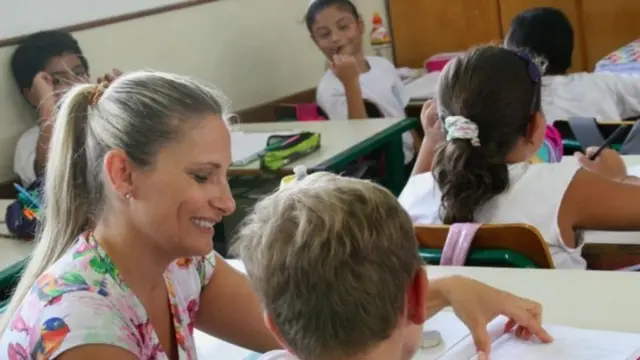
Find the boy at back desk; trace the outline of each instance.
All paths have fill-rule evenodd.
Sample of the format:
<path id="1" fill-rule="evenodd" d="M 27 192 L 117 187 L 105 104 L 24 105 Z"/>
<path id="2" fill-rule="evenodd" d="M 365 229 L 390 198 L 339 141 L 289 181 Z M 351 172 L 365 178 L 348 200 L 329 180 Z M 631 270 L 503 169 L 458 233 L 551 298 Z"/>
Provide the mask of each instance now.
<path id="1" fill-rule="evenodd" d="M 21 94 L 35 110 L 38 118 L 37 125 L 30 128 L 22 134 L 17 144 L 14 159 L 14 172 L 18 175 L 25 186 L 32 184 L 42 173 L 46 161 L 53 122 L 53 117 L 56 104 L 60 97 L 75 84 L 89 82 L 89 65 L 78 43 L 71 34 L 60 31 L 42 31 L 29 36 L 20 44 L 13 54 L 11 60 L 11 71 Z M 110 80 L 121 73 L 115 69 L 112 74 L 107 74 L 97 81 Z"/>

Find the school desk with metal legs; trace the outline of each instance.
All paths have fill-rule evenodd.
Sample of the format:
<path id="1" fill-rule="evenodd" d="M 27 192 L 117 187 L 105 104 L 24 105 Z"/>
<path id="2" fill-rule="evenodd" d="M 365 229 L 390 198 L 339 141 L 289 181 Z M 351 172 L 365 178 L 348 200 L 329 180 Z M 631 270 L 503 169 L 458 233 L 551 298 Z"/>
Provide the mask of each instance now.
<path id="1" fill-rule="evenodd" d="M 404 157 L 402 149 L 402 139 L 401 135 L 405 132 L 419 127 L 419 121 L 414 118 L 384 118 L 382 119 L 368 119 L 343 121 L 337 120 L 323 121 L 259 123 L 233 125 L 231 131 L 260 132 L 308 131 L 321 133 L 321 147 L 318 151 L 288 165 L 282 170 L 280 175 L 291 173 L 295 166 L 304 165 L 311 171 L 329 171 L 338 173 L 343 170 L 349 163 L 378 149 L 382 149 L 386 155 L 386 163 L 387 169 L 383 184 L 395 194 L 398 195 L 406 182 L 406 177 L 404 169 Z M 267 174 L 260 170 L 259 163 L 256 161 L 244 166 L 232 166 L 229 171 L 229 176 L 258 176 Z"/>
<path id="2" fill-rule="evenodd" d="M 639 273 L 560 270 L 514 269 L 427 266 L 427 271 L 430 279 L 454 275 L 463 275 L 486 283 L 490 285 L 539 302 L 544 306 L 544 323 L 569 326 L 588 329 L 618 331 L 636 333 L 640 333 L 640 314 L 637 310 L 637 299 L 640 298 Z M 198 358 L 219 358 L 227 360 L 236 360 L 251 359 L 253 353 L 197 331 L 195 336 Z M 228 262 L 237 269 L 244 272 L 244 266 L 240 261 L 232 260 Z"/>

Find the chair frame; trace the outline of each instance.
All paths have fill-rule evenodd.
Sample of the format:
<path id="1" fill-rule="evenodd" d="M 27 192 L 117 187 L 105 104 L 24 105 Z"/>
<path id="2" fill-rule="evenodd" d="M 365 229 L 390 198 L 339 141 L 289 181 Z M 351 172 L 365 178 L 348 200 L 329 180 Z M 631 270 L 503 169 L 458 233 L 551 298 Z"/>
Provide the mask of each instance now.
<path id="1" fill-rule="evenodd" d="M 506 250 L 521 254 L 535 263 L 539 268 L 550 269 L 554 269 L 554 264 L 547 244 L 544 240 L 538 229 L 530 225 L 517 223 L 515 224 L 483 224 L 478 230 L 469 250 L 471 252 L 475 250 Z M 419 246 L 429 249 L 443 249 L 449 230 L 449 225 L 421 225 L 417 224 L 413 227 Z"/>

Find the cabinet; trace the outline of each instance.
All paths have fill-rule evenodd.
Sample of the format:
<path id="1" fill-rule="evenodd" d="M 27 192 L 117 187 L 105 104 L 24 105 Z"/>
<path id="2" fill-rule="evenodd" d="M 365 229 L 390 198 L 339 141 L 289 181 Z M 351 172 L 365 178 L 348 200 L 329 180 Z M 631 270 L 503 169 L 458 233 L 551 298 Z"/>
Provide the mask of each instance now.
<path id="1" fill-rule="evenodd" d="M 388 8 L 394 47 L 395 61 L 398 66 L 421 67 L 425 59 L 434 54 L 465 49 L 477 44 L 499 39 L 501 35 L 500 17 L 497 0 L 388 0 Z"/>
<path id="2" fill-rule="evenodd" d="M 394 44 L 394 55 L 397 66 L 421 67 L 425 59 L 437 53 L 463 50 L 473 46 L 493 42 L 501 42 L 514 16 L 527 9 L 544 6 L 552 6 L 562 10 L 572 22 L 575 36 L 574 41 L 575 45 L 572 71 L 591 71 L 599 60 L 607 54 L 640 36 L 640 0 L 387 0 L 387 7 Z"/>

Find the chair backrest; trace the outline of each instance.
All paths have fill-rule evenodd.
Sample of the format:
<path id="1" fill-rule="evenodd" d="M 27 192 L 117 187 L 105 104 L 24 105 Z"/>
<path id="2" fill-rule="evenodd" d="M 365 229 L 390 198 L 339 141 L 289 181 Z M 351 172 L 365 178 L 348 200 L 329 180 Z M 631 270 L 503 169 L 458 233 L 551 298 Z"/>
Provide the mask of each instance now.
<path id="1" fill-rule="evenodd" d="M 601 146 L 607 138 L 613 134 L 620 126 L 624 125 L 633 125 L 637 122 L 632 121 L 600 122 L 593 118 L 587 118 L 575 117 L 570 119 L 554 121 L 553 125 L 559 132 L 562 138 L 565 155 L 571 155 L 576 151 L 583 150 L 591 146 Z M 619 150 L 626 138 L 631 136 L 632 126 L 629 126 L 627 130 L 621 135 L 619 140 L 612 145 L 612 148 Z"/>
<path id="2" fill-rule="evenodd" d="M 324 111 L 314 103 L 302 103 L 298 104 L 277 104 L 274 108 L 275 116 L 278 121 L 310 121 L 327 120 L 328 118 Z"/>
<path id="3" fill-rule="evenodd" d="M 505 250 L 520 254 L 528 258 L 540 268 L 545 268 L 549 269 L 554 267 L 548 246 L 537 229 L 535 227 L 525 224 L 483 224 L 477 230 L 469 247 L 470 252 L 477 250 Z M 446 225 L 414 225 L 414 230 L 419 246 L 429 249 L 444 249 L 450 230 L 450 226 Z"/>

